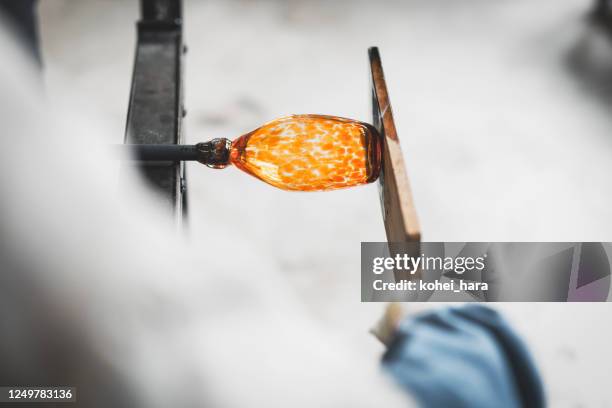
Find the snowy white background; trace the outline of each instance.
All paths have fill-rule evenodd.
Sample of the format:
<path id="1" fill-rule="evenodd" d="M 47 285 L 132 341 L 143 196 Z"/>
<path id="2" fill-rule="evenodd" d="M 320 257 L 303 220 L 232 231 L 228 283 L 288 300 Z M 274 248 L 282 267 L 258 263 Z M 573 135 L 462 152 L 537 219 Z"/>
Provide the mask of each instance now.
<path id="1" fill-rule="evenodd" d="M 367 47 L 379 46 L 425 240 L 490 241 L 612 241 L 612 87 L 612 48 L 601 34 L 587 27 L 584 17 L 592 4 L 588 0 L 544 1 L 509 0 L 333 1 L 220 1 L 187 1 L 185 8 L 185 41 L 189 48 L 185 69 L 186 118 L 184 122 L 187 142 L 240 135 L 275 117 L 292 113 L 325 113 L 370 121 Z M 364 333 L 380 313 L 381 305 L 359 303 L 359 242 L 385 240 L 375 185 L 329 193 L 302 194 L 279 191 L 231 168 L 220 172 L 191 164 L 188 169 L 190 200 L 190 234 L 196 238 L 238 239 L 285 271 L 297 294 L 330 329 L 348 333 L 375 359 L 381 348 Z M 66 81 L 114 131 L 108 134 L 108 142 L 122 142 L 134 51 L 137 1 L 89 1 L 46 0 L 40 5 L 47 94 L 64 94 Z M 545 375 L 551 406 L 612 407 L 607 375 L 612 357 L 611 305 L 607 304 L 498 304 L 527 338 Z M 258 274 L 257 263 L 247 273 Z"/>

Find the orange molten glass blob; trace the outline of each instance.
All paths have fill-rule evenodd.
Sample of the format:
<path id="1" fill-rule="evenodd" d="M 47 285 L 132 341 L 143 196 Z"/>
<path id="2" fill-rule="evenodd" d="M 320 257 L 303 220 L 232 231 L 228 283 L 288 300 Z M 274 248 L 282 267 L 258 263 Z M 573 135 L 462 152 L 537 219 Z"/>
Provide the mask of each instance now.
<path id="1" fill-rule="evenodd" d="M 376 180 L 380 172 L 381 160 L 381 139 L 375 128 L 368 124 L 344 118 L 320 115 L 292 115 L 272 121 L 251 132 L 240 137 L 231 143 L 230 162 L 245 172 L 281 189 L 299 191 L 314 191 L 331 190 L 365 184 Z"/>

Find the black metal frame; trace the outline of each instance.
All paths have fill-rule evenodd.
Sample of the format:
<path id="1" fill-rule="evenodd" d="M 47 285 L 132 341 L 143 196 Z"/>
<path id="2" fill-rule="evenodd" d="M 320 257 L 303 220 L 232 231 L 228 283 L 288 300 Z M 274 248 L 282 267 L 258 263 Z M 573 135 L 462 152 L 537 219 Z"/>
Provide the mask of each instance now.
<path id="1" fill-rule="evenodd" d="M 182 0 L 141 0 L 141 19 L 137 25 L 137 41 L 125 137 L 125 144 L 183 144 L 181 121 L 184 114 L 182 80 L 182 61 L 185 48 L 182 41 Z M 183 221 L 187 208 L 187 203 L 184 162 L 138 162 L 134 164 L 154 191 L 158 193 L 179 222 Z"/>

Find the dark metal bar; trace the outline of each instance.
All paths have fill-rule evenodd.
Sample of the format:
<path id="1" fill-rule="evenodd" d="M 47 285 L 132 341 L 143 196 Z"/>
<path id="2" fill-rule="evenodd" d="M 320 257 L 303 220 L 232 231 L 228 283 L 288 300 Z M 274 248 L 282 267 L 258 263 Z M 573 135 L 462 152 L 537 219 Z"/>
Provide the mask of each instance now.
<path id="1" fill-rule="evenodd" d="M 143 21 L 154 21 L 158 22 L 162 21 L 167 22 L 172 22 L 182 18 L 182 6 L 181 1 L 155 0 L 149 0 L 143 1 L 141 0 L 140 7 L 141 5 L 141 15 Z"/>
<path id="2" fill-rule="evenodd" d="M 183 52 L 182 33 L 182 0 L 141 0 L 141 19 L 138 23 L 136 52 L 125 138 L 125 144 L 147 144 L 174 145 L 182 143 L 181 121 L 184 112 L 182 94 L 182 56 Z M 167 205 L 170 211 L 180 219 L 184 209 L 185 199 L 184 164 L 180 161 L 170 161 L 166 163 L 134 163 L 146 181 Z"/>

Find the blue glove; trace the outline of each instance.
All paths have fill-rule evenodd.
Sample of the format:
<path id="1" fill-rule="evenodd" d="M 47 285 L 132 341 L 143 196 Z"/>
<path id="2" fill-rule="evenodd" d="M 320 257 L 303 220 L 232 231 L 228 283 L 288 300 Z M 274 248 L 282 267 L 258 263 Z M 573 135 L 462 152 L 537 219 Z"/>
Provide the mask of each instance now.
<path id="1" fill-rule="evenodd" d="M 521 340 L 495 310 L 479 305 L 459 306 L 430 312 L 401 321 L 396 334 L 383 358 L 383 366 L 423 407 L 462 408 L 484 408 L 545 407 L 545 400 L 542 382 L 531 356 Z"/>

